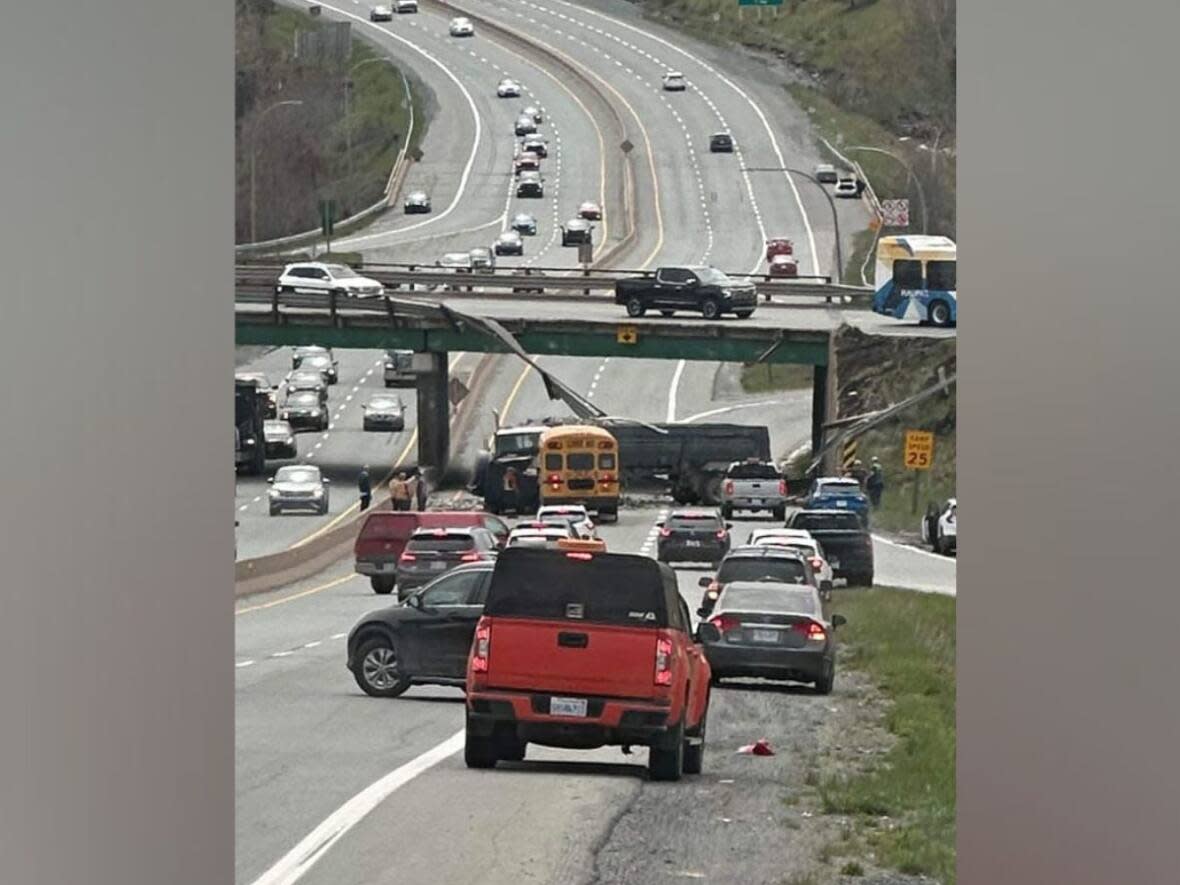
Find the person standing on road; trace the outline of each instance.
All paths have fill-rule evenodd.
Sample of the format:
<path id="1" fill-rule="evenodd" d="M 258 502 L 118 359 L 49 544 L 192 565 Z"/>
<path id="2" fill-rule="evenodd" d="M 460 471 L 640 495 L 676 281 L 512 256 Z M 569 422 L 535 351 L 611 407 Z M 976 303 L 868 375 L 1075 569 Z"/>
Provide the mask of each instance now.
<path id="1" fill-rule="evenodd" d="M 370 505 L 372 494 L 372 488 L 370 475 L 368 469 L 368 465 L 364 465 L 362 468 L 358 477 L 358 489 L 360 497 L 360 511 L 366 511 Z"/>
<path id="2" fill-rule="evenodd" d="M 874 509 L 879 507 L 885 483 L 882 466 L 878 458 L 874 456 L 871 461 L 870 471 L 866 483 L 866 488 L 871 504 Z"/>
<path id="3" fill-rule="evenodd" d="M 516 515 L 518 503 L 518 475 L 515 467 L 509 466 L 505 471 L 503 478 L 503 497 L 502 508 L 505 513 L 511 512 Z"/>
<path id="4" fill-rule="evenodd" d="M 428 497 L 428 489 L 425 471 L 420 470 L 415 483 L 415 490 L 416 506 L 418 511 L 425 511 Z"/>
<path id="5" fill-rule="evenodd" d="M 390 484 L 391 506 L 394 511 L 405 511 L 410 509 L 410 489 L 405 472 L 398 472 Z"/>
<path id="6" fill-rule="evenodd" d="M 850 472 L 852 477 L 857 481 L 863 490 L 866 484 L 867 472 L 864 467 L 863 463 L 860 459 L 856 459 L 853 464 L 852 468 Z"/>

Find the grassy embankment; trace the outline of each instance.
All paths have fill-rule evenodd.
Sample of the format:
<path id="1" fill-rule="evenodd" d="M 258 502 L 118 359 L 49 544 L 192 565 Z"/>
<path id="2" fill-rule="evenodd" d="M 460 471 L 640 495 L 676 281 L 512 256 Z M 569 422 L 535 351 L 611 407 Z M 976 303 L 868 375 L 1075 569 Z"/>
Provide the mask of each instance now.
<path id="1" fill-rule="evenodd" d="M 883 725 L 896 741 L 889 751 L 852 774 L 822 774 L 815 784 L 823 813 L 848 817 L 842 837 L 825 848 L 821 857 L 829 873 L 851 874 L 873 867 L 932 877 L 947 885 L 955 883 L 956 736 L 955 723 L 956 682 L 955 599 L 948 597 L 880 587 L 869 592 L 837 590 L 831 608 L 849 618 L 841 636 L 840 667 L 866 672 L 888 702 Z"/>

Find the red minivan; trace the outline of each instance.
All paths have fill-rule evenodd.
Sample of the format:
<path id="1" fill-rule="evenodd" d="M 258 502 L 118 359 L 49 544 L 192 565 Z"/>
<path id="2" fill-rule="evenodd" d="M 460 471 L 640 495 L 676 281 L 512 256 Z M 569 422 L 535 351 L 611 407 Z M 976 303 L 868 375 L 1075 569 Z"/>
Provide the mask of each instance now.
<path id="1" fill-rule="evenodd" d="M 390 594 L 395 587 L 397 563 L 408 540 L 418 528 L 458 528 L 472 526 L 484 527 L 494 535 L 499 546 L 504 546 L 510 530 L 506 523 L 494 515 L 483 511 L 406 511 L 374 510 L 367 515 L 361 525 L 354 546 L 355 572 L 369 577 L 374 592 L 383 595 Z"/>

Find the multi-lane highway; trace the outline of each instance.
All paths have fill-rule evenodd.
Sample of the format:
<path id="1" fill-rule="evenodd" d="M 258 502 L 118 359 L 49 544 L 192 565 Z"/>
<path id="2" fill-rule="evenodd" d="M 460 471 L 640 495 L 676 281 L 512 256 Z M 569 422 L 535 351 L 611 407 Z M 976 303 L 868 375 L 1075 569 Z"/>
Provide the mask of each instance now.
<path id="1" fill-rule="evenodd" d="M 717 846 L 737 845 L 727 821 L 779 811 L 782 780 L 802 775 L 781 755 L 770 778 L 734 763 L 734 749 L 764 733 L 807 753 L 856 696 L 838 682 L 834 696 L 718 690 L 710 714 L 710 748 L 703 779 L 672 786 L 645 782 L 646 751 L 576 753 L 530 748 L 528 764 L 485 773 L 466 770 L 459 755 L 464 710 L 458 690 L 416 688 L 394 701 L 363 696 L 344 667 L 344 634 L 378 599 L 346 560 L 303 582 L 237 604 L 237 861 L 237 883 L 640 882 L 677 879 L 774 881 L 793 837 L 785 826 L 776 842 L 744 845 L 737 855 Z M 621 119 L 633 144 L 635 235 L 611 264 L 634 267 L 703 262 L 740 271 L 761 269 L 764 238 L 783 234 L 794 239 L 802 273 L 832 273 L 835 239 L 827 200 L 808 182 L 780 171 L 786 166 L 809 170 L 818 159 L 805 115 L 759 64 L 642 22 L 627 3 L 509 0 L 422 4 L 422 12 L 375 25 L 362 2 L 321 3 L 325 18 L 343 18 L 427 84 L 433 121 L 402 192 L 427 190 L 435 207 L 430 216 L 390 215 L 334 245 L 377 261 L 432 262 L 444 253 L 488 245 L 516 211 L 532 212 L 540 224 L 523 257 L 499 263 L 573 267 L 575 250 L 560 247 L 558 227 L 587 199 L 604 203 L 599 249 L 617 244 L 623 228 L 618 146 L 607 138 Z M 810 390 L 744 396 L 736 389 L 732 367 L 680 361 L 544 357 L 541 364 L 611 413 L 649 420 L 726 421 L 766 424 L 778 456 L 810 436 Z M 382 387 L 380 353 L 339 351 L 340 381 L 330 390 L 331 427 L 299 436 L 300 458 L 321 466 L 333 481 L 329 515 L 268 517 L 264 479 L 238 478 L 239 557 L 286 549 L 337 521 L 354 505 L 356 470 L 416 461 L 414 391 L 404 391 L 407 425 L 402 434 L 363 434 L 359 404 Z M 493 409 L 508 423 L 567 411 L 547 398 L 538 377 L 514 357 L 495 357 L 471 403 L 475 418 L 451 447 L 455 461 L 469 464 L 493 428 Z M 550 146 L 544 200 L 517 200 L 512 193 L 513 119 L 527 103 L 542 107 Z M 877 583 L 953 594 L 954 562 L 878 538 Z M 651 554 L 661 504 L 628 507 L 600 532 L 614 551 Z M 525 304 L 539 316 L 618 317 L 622 310 L 606 301 L 533 298 Z M 790 311 L 790 320 L 828 329 L 848 320 L 883 330 L 881 318 L 821 307 Z M 493 20 L 520 38 L 499 38 L 477 20 L 475 38 L 449 38 L 448 18 L 466 13 Z M 477 295 L 454 298 L 457 308 L 490 316 L 520 315 L 521 305 Z M 266 371 L 277 381 L 290 368 L 290 350 L 244 356 L 242 368 Z M 838 201 L 843 235 L 863 227 L 868 213 L 859 201 Z M 695 611 L 703 570 L 680 570 L 680 590 Z M 740 149 L 733 155 L 709 153 L 709 134 L 731 131 Z M 520 100 L 495 98 L 495 83 L 508 75 L 528 90 Z M 685 73 L 689 89 L 665 94 L 660 79 L 670 68 Z M 479 355 L 451 354 L 454 373 L 471 372 Z M 779 325 L 785 309 L 759 310 L 749 322 Z M 645 858 L 644 840 L 676 849 Z M 738 519 L 733 534 L 742 539 L 756 521 Z M 619 118 L 602 113 L 605 100 Z"/>

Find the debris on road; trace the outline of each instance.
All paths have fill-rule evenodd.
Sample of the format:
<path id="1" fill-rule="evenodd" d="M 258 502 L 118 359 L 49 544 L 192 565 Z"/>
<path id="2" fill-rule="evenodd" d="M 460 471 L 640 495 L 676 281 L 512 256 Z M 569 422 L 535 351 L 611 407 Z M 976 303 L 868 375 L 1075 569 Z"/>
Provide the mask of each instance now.
<path id="1" fill-rule="evenodd" d="M 775 756 L 775 752 L 770 746 L 767 740 L 763 738 L 751 744 L 742 746 L 738 749 L 737 754 L 745 754 L 759 756 Z"/>

